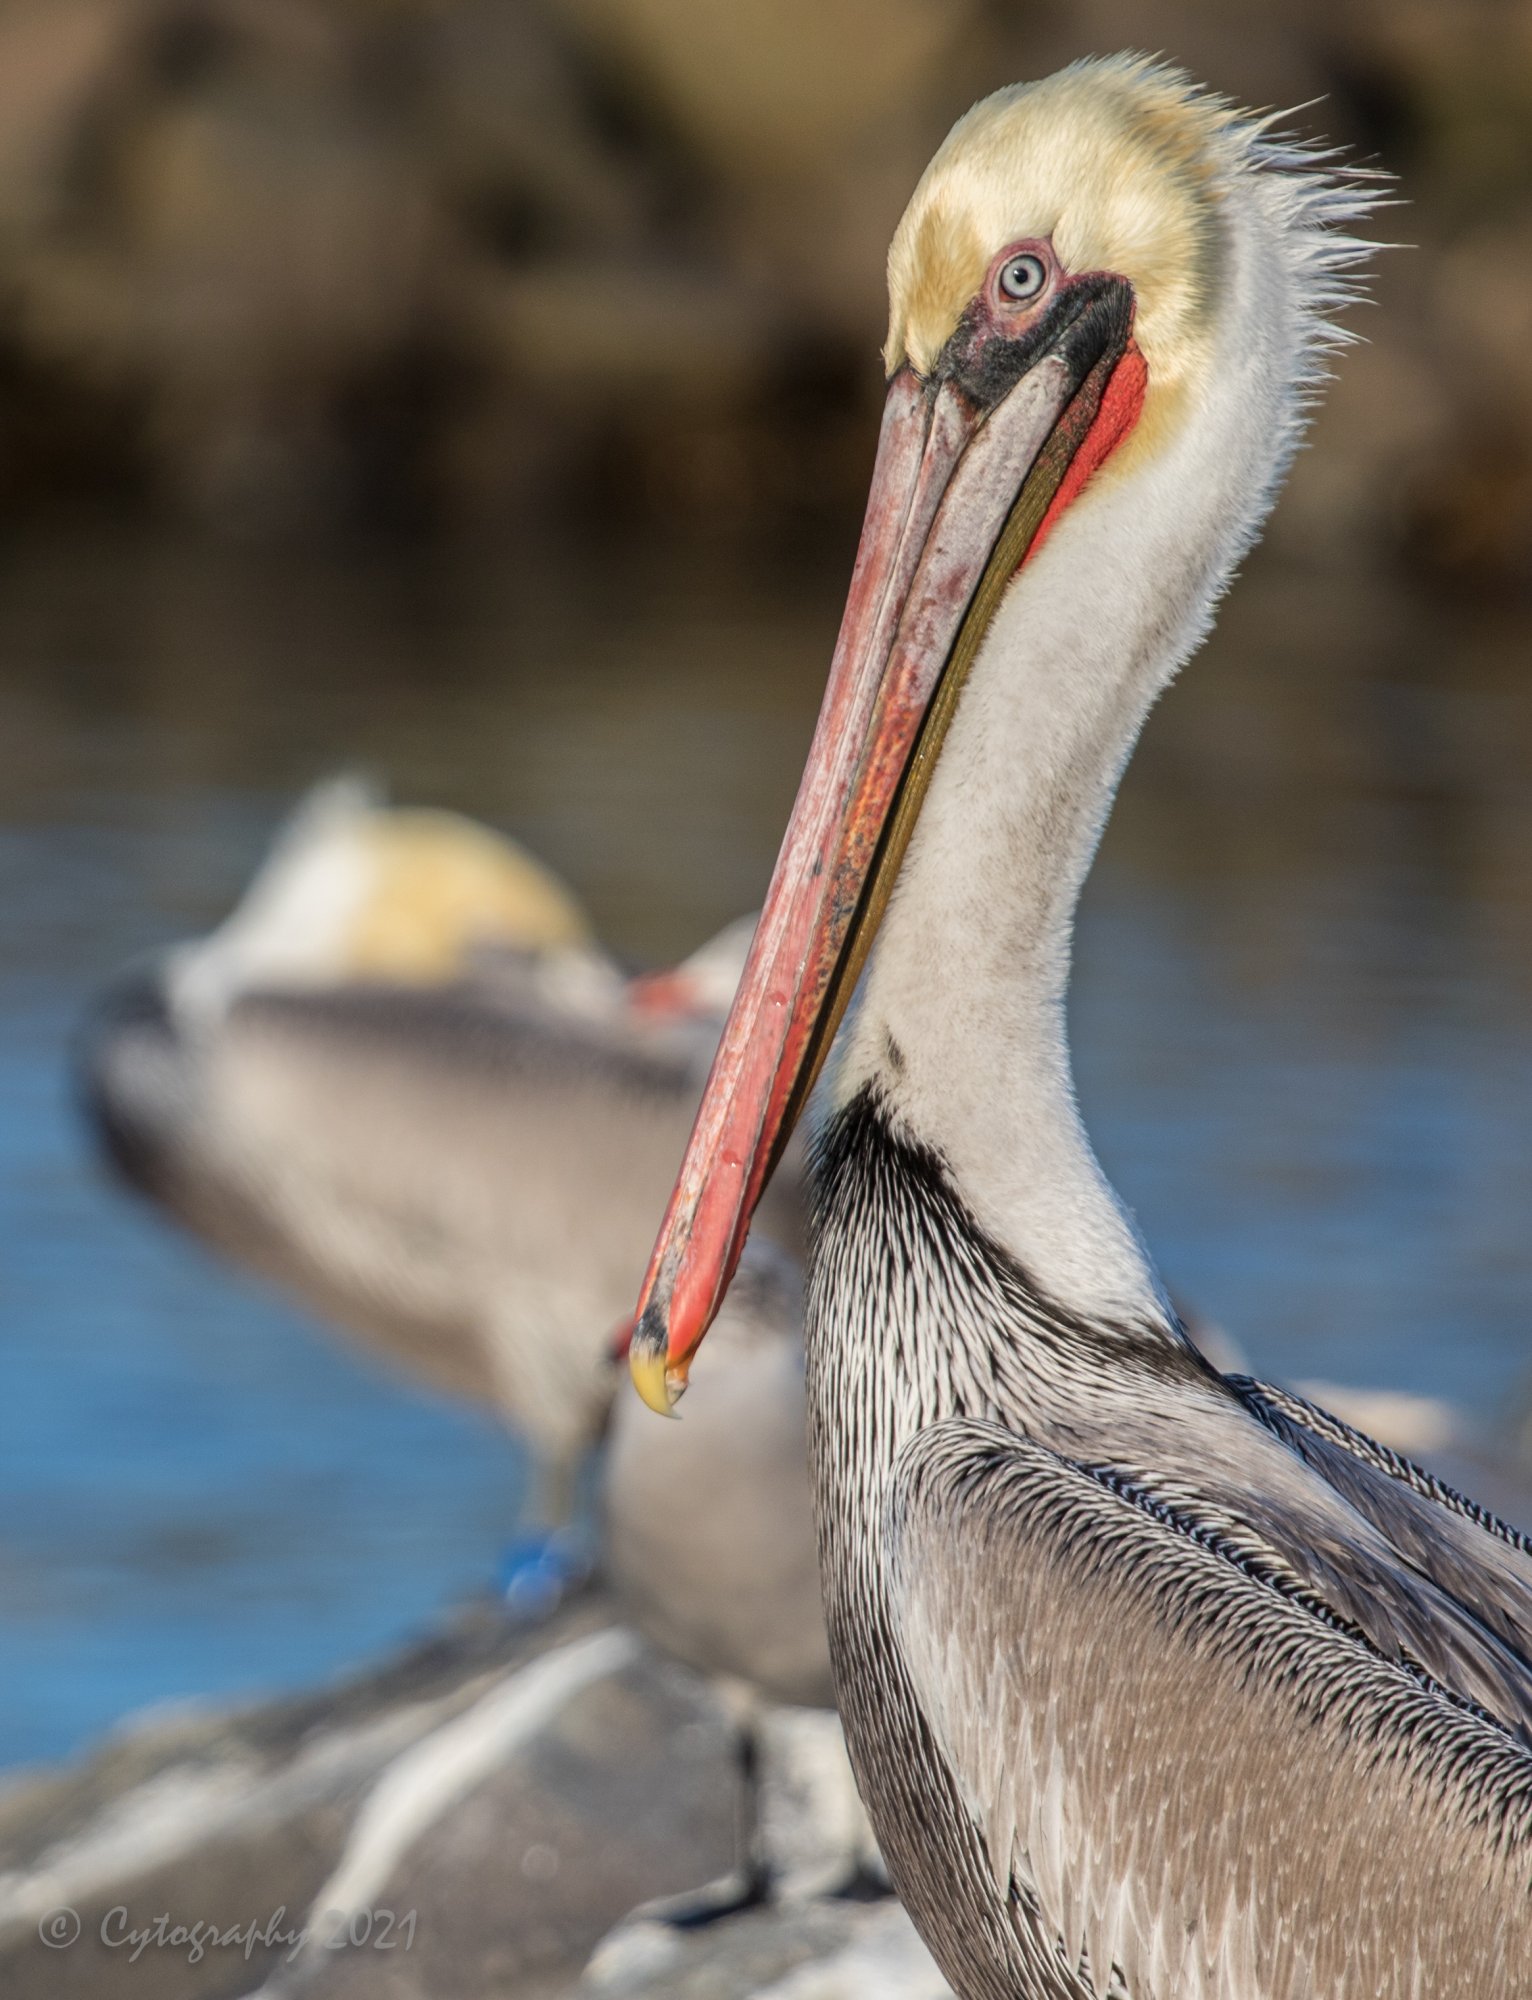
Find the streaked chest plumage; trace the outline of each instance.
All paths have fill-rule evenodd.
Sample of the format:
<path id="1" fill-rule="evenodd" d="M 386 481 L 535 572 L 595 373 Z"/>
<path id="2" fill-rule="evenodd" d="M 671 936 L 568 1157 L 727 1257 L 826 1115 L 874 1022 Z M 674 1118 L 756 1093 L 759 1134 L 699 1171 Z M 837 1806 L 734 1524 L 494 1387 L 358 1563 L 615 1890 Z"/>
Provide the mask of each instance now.
<path id="1" fill-rule="evenodd" d="M 828 1127 L 817 1157 L 815 1237 L 806 1312 L 810 1439 L 827 1616 L 840 1705 L 853 1764 L 897 1888 L 950 1981 L 977 2000 L 1096 2000 L 1115 1991 L 1067 1962 L 1022 1884 L 1002 1895 L 980 1833 L 921 1711 L 902 1660 L 888 1601 L 882 1546 L 893 1474 L 901 1447 L 913 1434 L 952 1417 L 971 1417 L 1058 1436 L 1070 1428 L 1069 1409 L 1091 1407 L 1083 1354 L 1094 1336 L 1026 1289 L 1023 1276 L 996 1259 L 942 1178 L 938 1162 L 892 1137 L 880 1111 L 864 1095 Z M 1103 1415 L 1093 1410 L 1085 1429 L 1094 1431 Z"/>

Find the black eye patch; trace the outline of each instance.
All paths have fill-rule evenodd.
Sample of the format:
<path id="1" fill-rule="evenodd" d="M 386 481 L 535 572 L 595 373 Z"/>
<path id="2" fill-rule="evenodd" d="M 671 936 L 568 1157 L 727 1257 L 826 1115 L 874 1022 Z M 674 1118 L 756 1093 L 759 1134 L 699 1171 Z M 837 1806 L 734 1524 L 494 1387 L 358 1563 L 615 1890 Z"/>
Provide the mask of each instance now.
<path id="1" fill-rule="evenodd" d="M 1114 336 L 1125 343 L 1133 308 L 1132 288 L 1121 278 L 1104 272 L 1068 282 L 1032 327 L 1012 338 L 999 335 L 982 296 L 973 299 L 939 356 L 930 379 L 935 383 L 951 380 L 978 409 L 992 409 L 1044 355 L 1057 349 L 1068 364 L 1076 362 L 1076 348 L 1084 360 L 1082 375 Z"/>

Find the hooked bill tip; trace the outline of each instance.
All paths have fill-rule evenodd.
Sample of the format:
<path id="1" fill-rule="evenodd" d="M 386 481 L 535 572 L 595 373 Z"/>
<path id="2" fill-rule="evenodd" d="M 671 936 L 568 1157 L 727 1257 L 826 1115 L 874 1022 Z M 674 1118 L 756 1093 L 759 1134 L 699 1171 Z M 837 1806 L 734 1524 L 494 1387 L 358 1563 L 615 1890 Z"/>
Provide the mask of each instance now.
<path id="1" fill-rule="evenodd" d="M 665 1417 L 674 1416 L 674 1406 L 687 1387 L 688 1366 L 687 1362 L 672 1362 L 667 1353 L 668 1338 L 664 1312 L 656 1301 L 650 1301 L 633 1331 L 628 1353 L 630 1374 L 640 1398 L 653 1411 Z"/>
<path id="2" fill-rule="evenodd" d="M 657 1414 L 667 1417 L 673 1415 L 673 1401 L 669 1381 L 669 1372 L 663 1355 L 641 1352 L 636 1346 L 630 1351 L 629 1364 L 631 1378 L 642 1401 Z"/>

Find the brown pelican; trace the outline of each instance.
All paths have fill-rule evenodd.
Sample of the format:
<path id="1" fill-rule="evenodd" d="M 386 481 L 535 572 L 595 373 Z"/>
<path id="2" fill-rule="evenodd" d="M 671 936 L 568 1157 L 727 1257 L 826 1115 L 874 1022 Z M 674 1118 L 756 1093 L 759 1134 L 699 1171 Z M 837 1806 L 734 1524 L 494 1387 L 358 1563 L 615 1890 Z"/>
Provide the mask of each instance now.
<path id="1" fill-rule="evenodd" d="M 979 104 L 939 149 L 893 238 L 887 402 L 861 548 L 807 771 L 641 1301 L 630 1361 L 644 1399 L 662 1408 L 681 1391 L 775 1157 L 840 1027 L 815 1120 L 813 1242 L 806 1325 L 810 1437 L 832 1658 L 853 1763 L 897 1888 L 962 1999 L 1480 2000 L 1526 1991 L 1532 1954 L 1532 1551 L 1496 1519 L 1310 1403 L 1212 1367 L 1189 1340 L 1084 1135 L 1071 1086 L 1063 1012 L 1073 909 L 1117 781 L 1150 705 L 1197 642 L 1293 451 L 1360 245 L 1348 234 L 1371 193 L 1318 155 L 1144 59 L 1092 60 Z"/>
<path id="2" fill-rule="evenodd" d="M 84 1097 L 94 1126 L 124 1176 L 194 1233 L 439 1388 L 489 1405 L 528 1441 L 537 1471 L 529 1549 L 568 1513 L 573 1472 L 604 1425 L 612 1396 L 611 1331 L 628 1314 L 652 1236 L 652 1218 L 682 1151 L 720 1016 L 685 1013 L 682 996 L 637 1010 L 567 890 L 515 845 L 453 814 L 383 810 L 352 785 L 326 786 L 300 810 L 235 912 L 212 936 L 129 969 L 99 997 L 81 1040 Z M 778 1215 L 787 1241 L 799 1240 L 796 1191 L 786 1185 Z"/>

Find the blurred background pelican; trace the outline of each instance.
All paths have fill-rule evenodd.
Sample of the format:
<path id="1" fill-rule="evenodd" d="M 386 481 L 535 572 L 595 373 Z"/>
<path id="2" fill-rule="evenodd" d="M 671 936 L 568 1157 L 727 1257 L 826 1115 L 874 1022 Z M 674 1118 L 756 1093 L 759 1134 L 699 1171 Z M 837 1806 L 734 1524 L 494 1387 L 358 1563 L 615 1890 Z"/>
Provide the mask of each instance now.
<path id="1" fill-rule="evenodd" d="M 306 1311 L 231 1273 L 104 1184 L 73 1109 L 66 1054 L 83 1020 L 99 1117 L 132 1171 L 153 1171 L 146 1134 L 107 1102 L 125 1046 L 164 1031 L 164 975 L 183 1010 L 245 1010 L 257 1108 L 281 1108 L 257 1057 L 340 969 L 305 956 L 322 935 L 419 1018 L 448 974 L 476 1006 L 627 1012 L 673 1076 L 697 1058 L 667 985 L 628 988 L 627 972 L 672 965 L 759 899 L 822 684 L 872 446 L 884 245 L 914 176 L 957 111 L 1003 77 L 1040 74 L 1083 51 L 1149 44 L 1251 104 L 1327 99 L 1312 124 L 1396 172 L 1409 202 L 1382 226 L 1418 249 L 1382 260 L 1365 364 L 1345 370 L 1248 579 L 1137 763 L 1086 901 L 1074 1035 L 1093 1131 L 1183 1295 L 1228 1329 L 1261 1374 L 1416 1397 L 1507 1467 L 1532 1358 L 1525 1132 L 1532 1128 L 1532 349 L 1532 14 L 1491 0 L 1274 4 L 1256 20 L 1189 0 L 794 1 L 507 0 L 21 0 L 0 12 L 0 1190 L 0 1764 L 60 1755 L 146 1702 L 304 1685 L 384 1647 L 490 1576 L 511 1522 L 539 1508 L 524 1411 L 508 1443 L 480 1339 L 431 1346 L 397 1322 L 407 1377 L 313 1334 L 312 1309 L 360 1323 L 329 1277 L 283 1269 Z M 368 902 L 383 848 L 355 843 L 301 949 L 281 923 L 287 1013 L 233 997 L 274 972 L 270 899 L 221 931 L 298 795 L 328 770 L 383 771 L 406 803 L 461 817 L 412 824 L 440 859 L 464 835 L 462 895 Z M 182 1218 L 270 1275 L 246 1211 Z M 502 833 L 557 874 L 529 939 L 516 865 Z M 341 1060 L 294 1087 L 320 1150 Z M 334 792 L 317 810 L 342 846 L 371 810 Z M 398 1098 L 403 1126 L 426 1130 L 424 1101 Z"/>
<path id="2" fill-rule="evenodd" d="M 355 781 L 322 784 L 300 805 L 233 913 L 208 936 L 147 956 L 107 983 L 89 1012 L 78 1043 L 82 1105 L 103 1152 L 126 1183 L 232 1262 L 266 1277 L 420 1381 L 495 1411 L 529 1457 L 532 1489 L 506 1585 L 517 1597 L 543 1594 L 578 1557 L 577 1478 L 606 1428 L 617 1379 L 610 1358 L 644 1271 L 654 1211 L 679 1156 L 753 926 L 735 922 L 677 967 L 630 982 L 600 948 L 571 892 L 521 847 L 454 813 L 386 809 Z M 773 1329 L 764 1347 L 796 1352 L 796 1256 L 804 1230 L 796 1159 L 768 1199 L 761 1235 L 776 1239 L 792 1274 L 761 1294 L 748 1322 Z M 801 1569 L 816 1591 L 801 1450 L 775 1484 L 796 1487 Z M 640 1433 L 620 1456 L 623 1474 L 664 1445 Z M 789 1391 L 787 1421 L 802 1432 L 802 1401 Z M 823 1642 L 807 1637 L 821 1694 Z"/>

